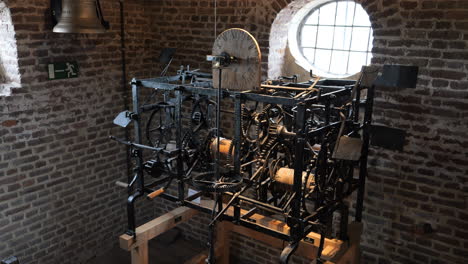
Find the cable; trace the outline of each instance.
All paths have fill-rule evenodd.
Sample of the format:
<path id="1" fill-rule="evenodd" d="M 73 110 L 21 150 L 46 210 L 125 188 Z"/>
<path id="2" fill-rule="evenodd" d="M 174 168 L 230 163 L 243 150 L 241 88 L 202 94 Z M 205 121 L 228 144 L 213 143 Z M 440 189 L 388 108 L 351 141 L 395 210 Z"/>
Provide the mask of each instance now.
<path id="1" fill-rule="evenodd" d="M 124 105 L 124 111 L 129 109 L 128 95 L 127 88 L 127 79 L 126 60 L 125 29 L 124 4 L 124 0 L 119 1 L 120 25 L 120 32 L 121 36 L 120 40 L 121 48 L 121 60 L 122 66 L 121 70 L 122 74 L 122 97 Z M 131 149 L 127 145 L 126 150 L 126 159 L 127 179 L 129 183 L 132 176 L 132 164 L 130 156 L 131 154 Z M 130 136 L 129 128 L 125 128 L 125 140 L 129 142 Z"/>
<path id="2" fill-rule="evenodd" d="M 215 19 L 214 24 L 215 22 L 214 29 L 214 38 L 215 40 L 217 36 L 216 32 L 218 31 L 216 27 L 217 27 L 218 21 L 218 4 L 217 0 L 214 0 L 214 7 L 215 11 L 214 14 L 215 12 L 214 16 L 215 14 Z"/>

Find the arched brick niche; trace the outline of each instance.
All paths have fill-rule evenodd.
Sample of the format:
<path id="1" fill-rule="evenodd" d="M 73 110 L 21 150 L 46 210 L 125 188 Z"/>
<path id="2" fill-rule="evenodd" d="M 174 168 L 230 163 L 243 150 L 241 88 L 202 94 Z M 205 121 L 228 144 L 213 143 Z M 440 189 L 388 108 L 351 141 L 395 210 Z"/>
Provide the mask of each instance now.
<path id="1" fill-rule="evenodd" d="M 18 56 L 16 44 L 15 33 L 11 17 L 10 9 L 9 9 L 4 1 L 0 1 L 0 70 L 0 96 L 9 95 L 13 87 L 18 87 L 20 84 L 20 76 L 18 66 Z"/>
<path id="2" fill-rule="evenodd" d="M 303 68 L 297 63 L 297 59 L 293 56 L 290 47 L 291 44 L 295 44 L 289 42 L 290 37 L 289 36 L 294 27 L 298 27 L 298 25 L 307 14 L 316 6 L 327 2 L 327 0 L 297 0 L 291 2 L 278 13 L 271 27 L 269 46 L 268 65 L 268 78 L 276 78 L 282 75 L 289 75 L 298 74 L 300 80 L 306 80 L 310 79 L 308 70 Z M 363 5 L 364 9 L 366 9 L 366 4 L 362 1 L 356 0 L 355 2 Z M 373 21 L 372 20 L 372 16 L 368 17 Z"/>

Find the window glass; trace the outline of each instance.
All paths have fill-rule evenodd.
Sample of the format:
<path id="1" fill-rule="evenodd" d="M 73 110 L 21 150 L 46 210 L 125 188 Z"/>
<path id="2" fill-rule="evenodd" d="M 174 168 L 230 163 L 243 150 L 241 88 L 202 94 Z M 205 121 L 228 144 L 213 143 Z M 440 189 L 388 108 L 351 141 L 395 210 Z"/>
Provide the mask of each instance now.
<path id="1" fill-rule="evenodd" d="M 318 23 L 319 16 L 319 12 L 314 12 L 314 13 L 310 15 L 306 21 L 306 24 L 315 25 L 319 24 Z"/>
<path id="2" fill-rule="evenodd" d="M 319 74 L 326 77 L 343 77 L 352 75 L 360 71 L 362 66 L 370 64 L 373 36 L 371 25 L 368 15 L 361 5 L 351 1 L 336 0 L 334 1 L 329 1 L 312 9 L 304 18 L 298 31 L 298 40 L 299 49 L 302 55 Z"/>
<path id="3" fill-rule="evenodd" d="M 334 36 L 335 38 L 333 46 L 333 49 L 344 50 L 348 50 L 350 41 L 351 40 L 352 28 L 346 27 L 336 27 Z"/>
<path id="4" fill-rule="evenodd" d="M 302 36 L 302 40 L 301 44 L 303 47 L 307 47 L 308 45 L 313 46 L 317 45 L 316 44 L 317 34 L 317 26 L 304 26 L 302 30 L 303 32 Z"/>
<path id="5" fill-rule="evenodd" d="M 321 12 L 319 14 L 319 24 L 322 25 L 334 25 L 335 20 L 336 2 L 332 2 L 332 3 L 327 4 L 316 10 L 317 12 Z"/>
<path id="6" fill-rule="evenodd" d="M 352 19 L 353 19 L 355 8 L 356 10 L 356 4 L 353 2 L 349 1 L 346 1 L 342 2 L 338 2 L 337 14 L 336 19 L 336 25 L 339 26 L 344 26 L 349 25 L 353 23 Z"/>

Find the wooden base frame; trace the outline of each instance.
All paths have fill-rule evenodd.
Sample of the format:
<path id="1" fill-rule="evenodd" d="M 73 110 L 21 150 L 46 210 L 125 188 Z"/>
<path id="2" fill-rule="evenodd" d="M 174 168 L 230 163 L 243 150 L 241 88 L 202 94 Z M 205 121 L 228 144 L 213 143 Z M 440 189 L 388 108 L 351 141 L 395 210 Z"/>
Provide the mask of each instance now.
<path id="1" fill-rule="evenodd" d="M 179 207 L 143 225 L 139 226 L 136 230 L 136 238 L 126 234 L 120 235 L 120 248 L 131 252 L 131 256 L 132 264 L 149 264 L 148 242 L 152 239 L 174 227 L 186 221 L 199 212 L 197 210 L 186 207 Z M 322 254 L 322 258 L 326 260 L 326 264 L 360 264 L 360 239 L 362 231 L 362 223 L 353 222 L 349 226 L 348 230 L 349 241 L 342 241 L 335 239 L 326 239 Z M 235 232 L 247 236 L 276 248 L 283 248 L 283 241 L 277 238 L 272 237 L 254 230 L 225 221 L 217 223 L 216 238 L 216 251 L 217 263 L 224 264 L 229 264 L 230 233 Z M 320 235 L 315 233 L 310 233 L 307 237 L 309 241 L 301 241 L 300 245 L 295 254 L 303 257 L 310 258 L 313 264 L 317 254 L 318 244 Z M 272 229 L 279 231 L 288 232 L 286 223 L 260 215 L 253 215 L 258 221 Z M 200 264 L 204 263 L 207 256 L 207 252 L 202 252 L 186 262 L 185 264 Z"/>

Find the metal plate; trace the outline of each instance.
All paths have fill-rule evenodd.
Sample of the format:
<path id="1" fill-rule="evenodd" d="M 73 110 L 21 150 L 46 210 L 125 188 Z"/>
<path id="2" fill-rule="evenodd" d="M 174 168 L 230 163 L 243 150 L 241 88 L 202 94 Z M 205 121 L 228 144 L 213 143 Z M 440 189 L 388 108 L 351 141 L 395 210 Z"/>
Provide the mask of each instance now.
<path id="1" fill-rule="evenodd" d="M 337 141 L 338 146 L 336 149 L 335 153 L 333 154 L 333 158 L 337 159 L 346 160 L 358 161 L 359 160 L 361 156 L 362 147 L 363 141 L 359 138 L 354 138 L 346 136 L 342 136 L 338 142 Z"/>
<path id="2" fill-rule="evenodd" d="M 120 113 L 119 114 L 113 121 L 113 123 L 119 126 L 123 127 L 127 127 L 130 122 L 132 121 L 129 116 L 130 112 L 128 111 L 124 111 Z"/>
<path id="3" fill-rule="evenodd" d="M 384 65 L 382 76 L 378 77 L 375 83 L 376 86 L 392 87 L 397 88 L 415 88 L 417 83 L 418 77 L 418 72 L 419 68 L 416 66 L 391 65 Z"/>
<path id="4" fill-rule="evenodd" d="M 402 151 L 405 144 L 406 131 L 399 129 L 383 126 L 376 125 L 372 125 L 371 130 L 371 140 L 370 144 L 374 146 L 380 147 L 391 150 L 395 150 Z"/>

